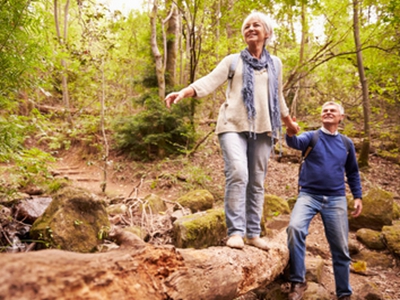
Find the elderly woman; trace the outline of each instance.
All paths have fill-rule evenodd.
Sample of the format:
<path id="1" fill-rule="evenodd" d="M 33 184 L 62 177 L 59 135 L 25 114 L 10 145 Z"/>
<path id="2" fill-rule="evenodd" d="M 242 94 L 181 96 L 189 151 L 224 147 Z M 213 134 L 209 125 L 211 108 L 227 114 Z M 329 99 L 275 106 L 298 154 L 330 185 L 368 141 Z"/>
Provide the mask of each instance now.
<path id="1" fill-rule="evenodd" d="M 225 175 L 226 179 L 224 203 L 228 237 L 227 246 L 240 249 L 244 247 L 244 237 L 246 237 L 247 243 L 265 250 L 269 249 L 267 242 L 260 238 L 261 228 L 261 221 L 264 199 L 264 185 L 269 157 L 273 146 L 273 141 L 278 135 L 281 129 L 281 118 L 285 124 L 287 128 L 297 133 L 299 129 L 298 124 L 291 119 L 282 91 L 282 62 L 276 57 L 271 55 L 265 48 L 273 35 L 273 29 L 266 15 L 260 12 L 252 12 L 244 21 L 242 27 L 242 34 L 247 46 L 240 54 L 232 54 L 224 58 L 212 72 L 178 92 L 170 93 L 165 99 L 167 107 L 187 97 L 203 97 L 211 93 L 227 81 L 230 70 L 235 69 L 233 78 L 229 80 L 225 102 L 220 106 L 216 129 L 225 164 Z"/>

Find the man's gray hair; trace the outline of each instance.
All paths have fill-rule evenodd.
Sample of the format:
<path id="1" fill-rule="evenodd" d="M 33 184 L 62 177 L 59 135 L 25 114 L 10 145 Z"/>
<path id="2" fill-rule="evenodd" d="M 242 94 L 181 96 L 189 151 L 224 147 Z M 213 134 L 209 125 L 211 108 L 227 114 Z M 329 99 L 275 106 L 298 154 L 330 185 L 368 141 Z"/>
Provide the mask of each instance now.
<path id="1" fill-rule="evenodd" d="M 323 108 L 329 105 L 333 105 L 337 106 L 341 115 L 344 115 L 344 109 L 342 105 L 336 102 L 330 101 L 326 102 L 322 105 L 322 111 L 323 109 Z"/>
<path id="2" fill-rule="evenodd" d="M 265 40 L 264 47 L 269 44 L 272 39 L 274 35 L 274 31 L 271 20 L 270 19 L 267 15 L 261 12 L 255 11 L 253 11 L 247 16 L 243 22 L 241 30 L 243 37 L 244 35 L 244 30 L 245 26 L 251 18 L 255 18 L 259 20 L 260 20 L 268 35 L 268 38 Z"/>

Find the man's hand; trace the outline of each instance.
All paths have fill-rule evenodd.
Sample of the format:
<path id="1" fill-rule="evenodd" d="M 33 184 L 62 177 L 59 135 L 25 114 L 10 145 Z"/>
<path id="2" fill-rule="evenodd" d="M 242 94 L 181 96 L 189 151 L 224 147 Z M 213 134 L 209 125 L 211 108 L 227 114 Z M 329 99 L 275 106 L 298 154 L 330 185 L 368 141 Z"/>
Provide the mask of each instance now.
<path id="1" fill-rule="evenodd" d="M 285 125 L 286 125 L 286 134 L 290 137 L 297 134 L 300 130 L 300 128 L 297 122 L 296 121 L 296 117 L 293 117 L 291 120 L 289 117 L 290 122 L 287 121 Z"/>
<path id="2" fill-rule="evenodd" d="M 362 200 L 360 199 L 355 199 L 354 202 L 354 208 L 355 210 L 351 212 L 351 215 L 355 218 L 359 216 L 361 214 L 362 210 Z"/>

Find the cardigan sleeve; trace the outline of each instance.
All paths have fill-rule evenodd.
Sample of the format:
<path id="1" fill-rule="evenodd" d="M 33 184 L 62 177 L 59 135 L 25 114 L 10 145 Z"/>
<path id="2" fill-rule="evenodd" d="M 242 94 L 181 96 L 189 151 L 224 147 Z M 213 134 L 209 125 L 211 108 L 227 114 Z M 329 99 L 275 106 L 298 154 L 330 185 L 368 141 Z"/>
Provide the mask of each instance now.
<path id="1" fill-rule="evenodd" d="M 228 76 L 230 64 L 233 58 L 233 55 L 228 55 L 208 74 L 192 83 L 190 86 L 196 91 L 196 97 L 199 98 L 205 97 L 214 91 L 220 86 L 226 82 Z"/>

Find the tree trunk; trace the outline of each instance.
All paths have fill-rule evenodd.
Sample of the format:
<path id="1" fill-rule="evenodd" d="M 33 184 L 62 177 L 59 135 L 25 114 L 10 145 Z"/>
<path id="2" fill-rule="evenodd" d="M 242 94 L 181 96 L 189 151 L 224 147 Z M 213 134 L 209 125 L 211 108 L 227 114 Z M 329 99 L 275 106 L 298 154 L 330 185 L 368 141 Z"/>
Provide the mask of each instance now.
<path id="1" fill-rule="evenodd" d="M 177 44 L 179 33 L 179 17 L 177 8 L 175 4 L 171 2 L 171 16 L 168 21 L 167 36 L 167 48 L 166 71 L 166 85 L 170 87 L 174 87 L 176 83 L 176 64 L 178 49 L 178 42 Z"/>
<path id="2" fill-rule="evenodd" d="M 354 33 L 354 37 L 356 49 L 357 61 L 357 65 L 361 84 L 362 88 L 362 97 L 364 120 L 364 134 L 363 143 L 360 154 L 358 162 L 360 167 L 368 167 L 368 159 L 370 144 L 371 137 L 369 121 L 370 112 L 370 108 L 369 91 L 367 80 L 364 69 L 360 38 L 359 22 L 359 18 L 358 14 L 359 6 L 358 0 L 353 0 L 353 11 Z"/>
<path id="3" fill-rule="evenodd" d="M 155 0 L 153 4 L 153 7 L 150 18 L 151 26 L 151 47 L 153 55 L 155 60 L 156 68 L 156 73 L 158 84 L 158 94 L 160 99 L 164 99 L 165 97 L 165 80 L 164 75 L 165 71 L 164 69 L 163 58 L 158 48 L 157 43 L 157 30 L 156 26 L 157 22 L 157 10 L 158 2 L 159 1 Z"/>
<path id="4" fill-rule="evenodd" d="M 105 113 L 106 109 L 105 104 L 105 83 L 104 62 L 104 57 L 102 60 L 101 70 L 102 78 L 102 91 L 100 104 L 101 104 L 101 116 L 100 122 L 103 139 L 104 146 L 103 153 L 103 159 L 104 163 L 102 168 L 103 174 L 103 179 L 101 185 L 101 189 L 103 193 L 105 192 L 107 185 L 107 180 L 108 170 L 107 172 L 109 161 L 108 162 L 109 152 L 109 146 L 106 133 L 105 124 Z"/>
<path id="5" fill-rule="evenodd" d="M 155 246 L 145 243 L 133 234 L 123 231 L 117 231 L 113 236 L 120 245 L 118 249 L 103 253 L 84 254 L 55 250 L 47 250 L 14 254 L 8 253 L 0 255 L 0 264 L 2 268 L 0 275 L 0 299 L 107 299 L 183 299 L 187 300 L 196 299 L 222 299 L 231 300 L 256 288 L 266 286 L 282 273 L 288 262 L 288 250 L 286 244 L 286 232 L 283 230 L 270 241 L 270 248 L 268 252 L 247 245 L 241 250 L 224 247 L 213 247 L 199 250 L 193 249 L 177 249 L 171 246 Z"/>
<path id="6" fill-rule="evenodd" d="M 54 17 L 58 41 L 61 47 L 62 47 L 62 51 L 65 51 L 65 44 L 67 40 L 68 34 L 68 13 L 70 0 L 67 0 L 64 9 L 64 30 L 63 35 L 61 38 L 60 23 L 58 9 L 58 1 L 54 0 Z M 68 122 L 72 125 L 71 111 L 69 98 L 67 70 L 67 64 L 65 60 L 61 58 L 62 72 L 61 78 L 62 84 L 62 89 L 63 103 L 65 107 Z"/>

